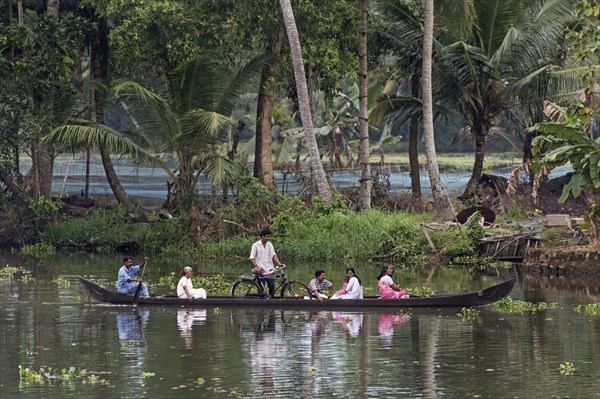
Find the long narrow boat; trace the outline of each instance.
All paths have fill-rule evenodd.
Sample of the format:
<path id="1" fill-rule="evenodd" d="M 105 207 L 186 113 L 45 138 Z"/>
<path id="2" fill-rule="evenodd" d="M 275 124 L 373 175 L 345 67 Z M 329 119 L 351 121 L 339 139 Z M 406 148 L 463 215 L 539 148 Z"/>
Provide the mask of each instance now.
<path id="1" fill-rule="evenodd" d="M 173 296 L 154 296 L 142 298 L 138 298 L 137 304 L 143 306 L 150 305 L 167 306 L 171 305 L 182 306 L 205 307 L 205 308 L 230 306 L 235 307 L 258 306 L 277 308 L 324 308 L 335 309 L 358 308 L 402 308 L 425 307 L 469 307 L 489 304 L 508 296 L 515 284 L 515 279 L 511 279 L 500 284 L 475 292 L 452 294 L 445 294 L 421 297 L 413 297 L 405 299 L 379 299 L 375 297 L 365 297 L 364 299 L 328 300 L 323 301 L 288 298 L 265 299 L 261 298 L 236 298 L 221 296 L 215 296 L 204 299 L 195 299 L 191 301 Z M 99 301 L 114 304 L 133 304 L 133 296 L 119 293 L 113 290 L 100 286 L 80 275 L 79 280 L 82 288 L 89 296 Z"/>

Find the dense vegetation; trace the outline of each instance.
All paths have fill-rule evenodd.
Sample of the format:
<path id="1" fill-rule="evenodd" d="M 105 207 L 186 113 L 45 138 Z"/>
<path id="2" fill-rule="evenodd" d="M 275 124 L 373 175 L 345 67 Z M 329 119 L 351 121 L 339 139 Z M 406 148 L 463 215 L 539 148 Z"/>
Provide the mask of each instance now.
<path id="1" fill-rule="evenodd" d="M 418 263 L 427 250 L 417 226 L 434 215 L 415 216 L 412 206 L 390 206 L 376 200 L 381 191 L 370 170 L 369 153 L 382 162 L 395 151 L 408 151 L 412 195 L 420 199 L 419 157 L 424 108 L 421 81 L 431 85 L 437 150 L 447 150 L 465 140 L 475 152 L 471 178 L 461 199 L 469 204 L 474 201 L 490 144 L 522 153 L 524 182 L 537 189 L 552 168 L 569 162 L 577 171 L 562 195 L 595 194 L 600 186 L 600 156 L 594 130 L 597 109 L 599 0 L 486 0 L 436 3 L 433 32 L 423 32 L 424 8 L 419 0 L 293 1 L 293 19 L 282 17 L 288 0 L 211 1 L 95 0 L 37 2 L 0 0 L 0 196 L 0 232 L 11 239 L 8 246 L 42 243 L 53 249 L 184 251 L 224 257 L 243 254 L 260 226 L 271 225 L 291 259 L 364 258 Z M 53 163 L 59 153 L 83 153 L 87 159 L 98 152 L 119 208 L 82 212 L 52 196 Z M 125 190 L 111 162 L 117 156 L 162 167 L 169 176 L 164 206 L 176 219 L 148 217 Z M 298 199 L 280 195 L 274 185 L 274 170 L 311 170 Z M 319 170 L 332 171 L 347 168 L 362 170 L 357 192 L 329 195 L 335 189 Z M 433 33 L 432 74 L 423 75 L 424 33 Z M 207 175 L 214 191 L 210 201 L 199 198 L 195 182 Z M 438 174 L 434 151 L 426 151 L 430 181 Z M 599 225 L 597 207 L 591 207 L 590 226 Z M 32 167 L 23 173 L 23 158 L 31 159 Z M 434 208 L 440 217 L 439 198 L 434 194 Z M 302 103 L 305 90 L 310 96 L 310 104 Z M 301 48 L 291 38 L 297 30 Z M 513 184 L 523 184 L 515 172 Z M 367 135 L 361 127 L 368 118 Z M 83 197 L 89 197 L 89 179 Z M 445 230 L 433 236 L 453 235 Z"/>

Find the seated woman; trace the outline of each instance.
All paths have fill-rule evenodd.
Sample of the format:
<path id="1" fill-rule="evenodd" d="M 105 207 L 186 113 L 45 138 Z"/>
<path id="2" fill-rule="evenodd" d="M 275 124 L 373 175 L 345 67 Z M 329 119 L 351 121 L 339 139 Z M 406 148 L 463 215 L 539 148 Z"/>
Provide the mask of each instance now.
<path id="1" fill-rule="evenodd" d="M 363 293 L 360 279 L 356 274 L 354 268 L 347 268 L 346 270 L 347 276 L 349 280 L 347 285 L 345 288 L 344 293 L 338 292 L 331 297 L 331 299 L 363 299 Z"/>
<path id="2" fill-rule="evenodd" d="M 194 270 L 188 266 L 183 268 L 182 275 L 183 275 L 179 281 L 177 287 L 177 296 L 180 298 L 188 298 L 191 302 L 194 298 L 199 299 L 206 299 L 207 295 L 206 290 L 202 288 L 193 288 L 192 282 L 191 278 Z"/>
<path id="3" fill-rule="evenodd" d="M 388 264 L 383 264 L 382 268 L 378 277 L 378 287 L 381 300 L 382 299 L 404 299 L 409 297 L 405 290 L 396 285 L 393 281 L 391 277 L 394 271 L 393 266 Z"/>

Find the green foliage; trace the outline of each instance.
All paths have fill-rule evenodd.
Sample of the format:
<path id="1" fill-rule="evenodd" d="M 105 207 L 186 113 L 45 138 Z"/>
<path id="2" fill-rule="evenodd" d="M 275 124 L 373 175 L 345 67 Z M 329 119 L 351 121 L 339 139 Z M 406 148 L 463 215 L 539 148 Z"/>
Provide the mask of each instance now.
<path id="1" fill-rule="evenodd" d="M 192 279 L 193 286 L 197 288 L 203 288 L 207 291 L 207 295 L 229 295 L 230 293 L 231 286 L 233 282 L 229 279 L 227 279 L 224 275 L 218 274 L 213 276 L 193 276 Z"/>
<path id="2" fill-rule="evenodd" d="M 86 218 L 71 217 L 56 223 L 49 227 L 47 231 L 42 235 L 42 242 L 53 246 L 60 249 L 68 249 L 72 248 L 81 249 L 94 249 L 99 246 L 115 249 L 124 242 L 143 236 L 149 229 L 137 225 L 127 224 L 124 216 L 125 212 L 121 207 L 107 209 L 101 209 L 97 210 Z"/>
<path id="3" fill-rule="evenodd" d="M 220 274 L 218 274 L 211 276 L 198 276 L 194 275 L 192 278 L 192 283 L 195 288 L 203 288 L 207 291 L 207 295 L 229 295 L 231 286 L 233 282 L 225 276 Z M 172 290 L 175 290 L 178 282 L 181 277 L 178 273 L 172 272 L 169 275 L 160 277 L 157 285 L 168 287 Z"/>
<path id="4" fill-rule="evenodd" d="M 511 205 L 511 206 L 506 213 L 503 214 L 502 217 L 505 220 L 514 220 L 518 221 L 527 220 L 529 217 L 526 210 L 518 204 L 516 202 Z"/>
<path id="5" fill-rule="evenodd" d="M 461 312 L 456 315 L 464 320 L 476 320 L 480 318 L 480 311 L 474 308 L 466 308 L 462 307 Z"/>
<path id="6" fill-rule="evenodd" d="M 331 215 L 337 212 L 344 212 L 348 210 L 340 195 L 339 194 L 335 194 L 331 202 L 327 203 L 321 197 L 316 195 L 312 197 L 312 201 L 314 210 L 318 215 Z"/>
<path id="7" fill-rule="evenodd" d="M 24 268 L 20 267 L 16 267 L 7 265 L 5 267 L 1 268 L 0 269 L 0 280 L 12 279 L 16 273 L 25 273 L 27 272 Z"/>
<path id="8" fill-rule="evenodd" d="M 37 243 L 35 244 L 29 244 L 23 245 L 20 250 L 24 254 L 33 256 L 38 257 L 43 257 L 52 255 L 56 253 L 56 249 L 53 245 L 46 243 Z"/>
<path id="9" fill-rule="evenodd" d="M 57 277 L 57 278 L 53 280 L 53 283 L 57 284 L 59 287 L 66 288 L 71 286 L 71 282 L 65 278 Z"/>
<path id="10" fill-rule="evenodd" d="M 47 221 L 60 207 L 50 199 L 46 198 L 42 195 L 37 201 L 29 205 L 29 209 L 33 212 L 35 219 L 38 223 Z"/>
<path id="11" fill-rule="evenodd" d="M 435 294 L 435 292 L 432 288 L 428 287 L 410 287 L 412 288 L 407 288 L 406 291 L 409 295 L 413 296 L 430 296 Z"/>
<path id="12" fill-rule="evenodd" d="M 593 304 L 588 304 L 578 305 L 574 307 L 574 309 L 577 313 L 581 313 L 586 316 L 594 316 L 596 317 L 600 316 L 600 303 L 597 303 Z"/>
<path id="13" fill-rule="evenodd" d="M 555 303 L 544 303 L 546 302 L 533 303 L 525 301 L 515 300 L 510 297 L 506 297 L 494 303 L 489 305 L 494 309 L 500 312 L 505 313 L 515 313 L 536 312 L 551 309 L 557 309 L 559 304 Z"/>
<path id="14" fill-rule="evenodd" d="M 19 375 L 20 385 L 45 384 L 66 386 L 78 382 L 86 384 L 93 384 L 110 385 L 109 381 L 101 378 L 96 374 L 88 373 L 86 369 L 78 370 L 74 367 L 60 369 L 54 369 L 51 367 L 41 368 L 37 371 L 28 368 L 24 368 L 19 364 Z"/>
<path id="15" fill-rule="evenodd" d="M 561 375 L 565 376 L 569 376 L 573 375 L 576 370 L 573 363 L 566 361 L 565 361 L 560 364 L 559 368 Z"/>

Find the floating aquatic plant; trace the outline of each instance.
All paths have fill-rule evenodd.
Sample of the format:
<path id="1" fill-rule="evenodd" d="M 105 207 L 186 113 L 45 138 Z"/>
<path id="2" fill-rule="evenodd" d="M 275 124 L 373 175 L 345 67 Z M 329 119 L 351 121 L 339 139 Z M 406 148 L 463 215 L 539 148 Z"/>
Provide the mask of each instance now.
<path id="1" fill-rule="evenodd" d="M 519 300 L 515 300 L 510 297 L 506 297 L 494 303 L 489 305 L 496 310 L 505 313 L 514 313 L 535 312 L 543 310 L 554 309 L 558 308 L 558 303 L 549 303 L 543 302 L 535 303 L 524 301 Z"/>
<path id="2" fill-rule="evenodd" d="M 52 281 L 54 282 L 54 283 L 63 288 L 69 287 L 71 286 L 71 282 L 64 278 L 58 277 Z"/>
<path id="3" fill-rule="evenodd" d="M 51 367 L 41 368 L 37 371 L 28 368 L 24 368 L 19 364 L 19 377 L 21 385 L 40 384 L 55 384 L 65 385 L 74 383 L 77 381 L 87 384 L 97 384 L 110 385 L 109 381 L 102 378 L 99 375 L 90 373 L 85 369 L 77 371 L 74 367 L 59 369 L 54 369 Z"/>
<path id="4" fill-rule="evenodd" d="M 23 268 L 6 265 L 5 267 L 1 268 L 0 269 L 0 280 L 13 278 L 13 276 L 17 273 L 21 272 L 22 273 L 26 273 L 26 270 Z"/>
<path id="5" fill-rule="evenodd" d="M 430 296 L 435 294 L 435 292 L 432 288 L 428 287 L 415 287 L 411 288 L 407 288 L 406 290 L 409 295 L 420 296 Z"/>
<path id="6" fill-rule="evenodd" d="M 573 363 L 566 361 L 565 361 L 561 363 L 559 368 L 561 375 L 568 376 L 573 375 L 576 370 Z"/>
<path id="7" fill-rule="evenodd" d="M 34 244 L 26 244 L 21 248 L 21 252 L 27 255 L 38 257 L 43 257 L 53 255 L 56 253 L 56 249 L 53 245 L 46 243 L 38 243 Z"/>
<path id="8" fill-rule="evenodd" d="M 600 316 L 600 303 L 595 303 L 597 304 L 590 304 L 578 305 L 573 308 L 577 313 L 581 313 L 585 315 L 586 316 Z"/>
<path id="9" fill-rule="evenodd" d="M 480 315 L 480 311 L 474 308 L 466 308 L 462 307 L 461 312 L 456 315 L 460 317 L 464 320 L 474 320 L 479 319 Z"/>

